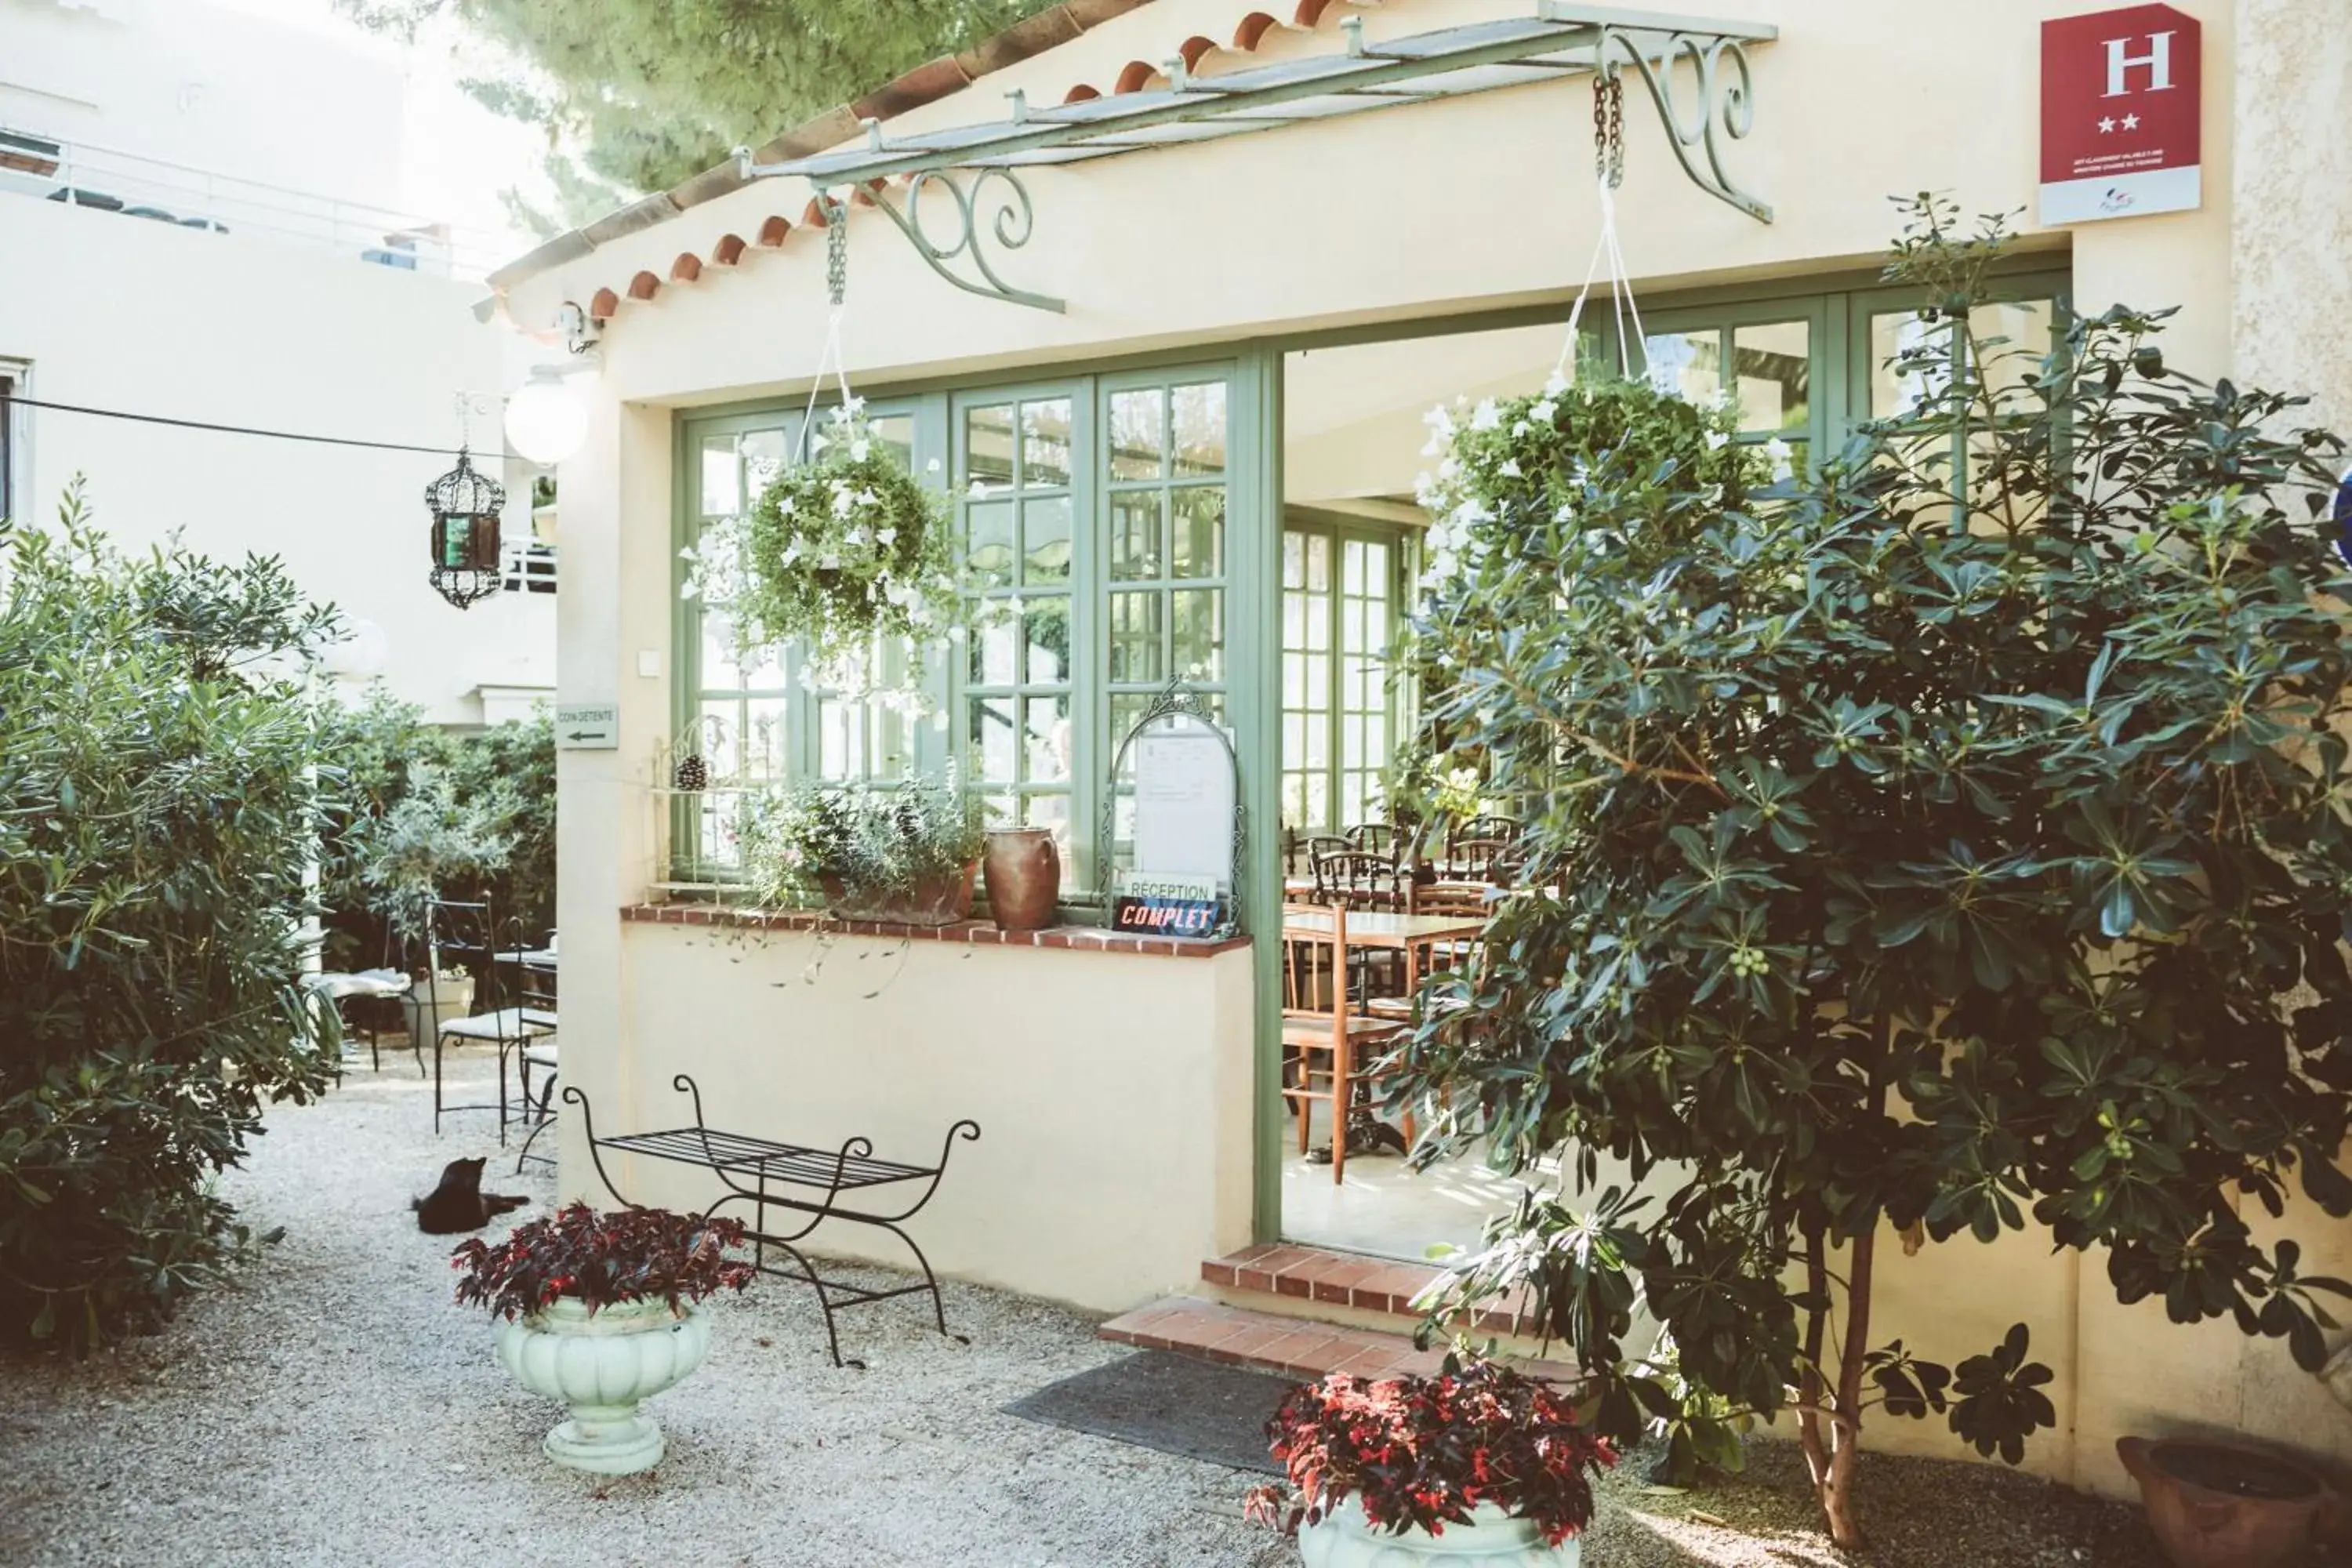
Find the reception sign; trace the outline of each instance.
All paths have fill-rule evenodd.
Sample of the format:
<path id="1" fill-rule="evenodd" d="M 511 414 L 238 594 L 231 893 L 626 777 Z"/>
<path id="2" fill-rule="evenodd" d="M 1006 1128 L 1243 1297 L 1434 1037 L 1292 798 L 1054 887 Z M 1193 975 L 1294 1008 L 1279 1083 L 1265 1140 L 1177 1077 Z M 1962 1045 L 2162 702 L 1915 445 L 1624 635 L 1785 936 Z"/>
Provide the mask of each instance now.
<path id="1" fill-rule="evenodd" d="M 2200 132 L 2201 33 L 2200 22 L 2168 5 L 2150 4 L 2043 22 L 2042 31 L 2042 151 L 2040 221 L 2054 225 L 2195 209 L 2202 204 Z"/>

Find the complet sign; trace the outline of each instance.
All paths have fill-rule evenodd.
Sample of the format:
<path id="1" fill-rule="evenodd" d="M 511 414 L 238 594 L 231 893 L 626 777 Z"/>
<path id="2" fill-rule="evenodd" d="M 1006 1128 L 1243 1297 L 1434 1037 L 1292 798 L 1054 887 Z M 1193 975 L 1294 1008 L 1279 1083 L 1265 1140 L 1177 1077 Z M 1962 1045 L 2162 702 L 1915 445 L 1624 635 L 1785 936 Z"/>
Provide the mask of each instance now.
<path id="1" fill-rule="evenodd" d="M 2200 22 L 2168 5 L 2152 4 L 2045 21 L 2042 28 L 2042 115 L 2041 222 L 2054 225 L 2195 209 L 2201 205 L 2200 99 L 2201 33 Z"/>
<path id="2" fill-rule="evenodd" d="M 1217 928 L 1222 910 L 1217 880 L 1212 877 L 1158 876 L 1138 871 L 1121 872 L 1113 905 L 1113 928 L 1123 933 L 1196 937 L 1208 935 Z"/>

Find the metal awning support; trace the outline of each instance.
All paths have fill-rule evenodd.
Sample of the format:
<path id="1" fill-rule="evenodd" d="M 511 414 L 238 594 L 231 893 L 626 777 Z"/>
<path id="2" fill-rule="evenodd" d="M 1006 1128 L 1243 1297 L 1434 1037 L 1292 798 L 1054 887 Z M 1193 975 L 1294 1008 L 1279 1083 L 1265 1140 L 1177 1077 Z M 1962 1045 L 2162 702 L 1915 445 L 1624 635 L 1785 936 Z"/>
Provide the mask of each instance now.
<path id="1" fill-rule="evenodd" d="M 1744 139 L 1754 127 L 1754 92 L 1746 47 L 1778 37 L 1774 26 L 1539 0 L 1535 16 L 1441 29 L 1371 46 L 1363 39 L 1360 17 L 1345 21 L 1345 51 L 1197 79 L 1179 58 L 1166 62 L 1167 87 L 1033 110 L 1016 90 L 1010 120 L 888 138 L 868 120 L 866 145 L 772 164 L 756 164 L 747 148 L 735 154 L 744 179 L 795 175 L 808 178 L 831 213 L 831 190 L 902 177 L 908 181 L 903 210 L 875 191 L 875 200 L 940 276 L 968 291 L 1058 312 L 1064 301 L 1011 287 L 997 274 L 987 250 L 1021 248 L 1034 232 L 1034 208 L 1018 171 L 1217 139 L 1380 109 L 1586 75 L 1611 79 L 1630 65 L 1647 86 L 1684 172 L 1702 189 L 1765 223 L 1772 220 L 1771 206 L 1736 185 L 1723 166 L 1719 134 Z M 924 194 L 943 188 L 953 208 L 946 244 L 934 239 L 920 213 Z M 1688 61 L 1695 95 L 1682 99 L 1674 68 Z"/>

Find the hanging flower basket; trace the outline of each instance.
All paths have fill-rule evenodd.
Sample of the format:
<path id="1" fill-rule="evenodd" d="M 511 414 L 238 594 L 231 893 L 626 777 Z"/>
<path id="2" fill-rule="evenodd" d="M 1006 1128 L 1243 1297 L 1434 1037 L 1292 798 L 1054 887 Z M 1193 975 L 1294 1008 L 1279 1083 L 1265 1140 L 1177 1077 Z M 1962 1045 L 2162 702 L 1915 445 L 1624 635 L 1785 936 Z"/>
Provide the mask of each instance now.
<path id="1" fill-rule="evenodd" d="M 724 618 L 739 648 L 762 648 L 800 641 L 820 669 L 850 677 L 833 685 L 857 685 L 877 638 L 903 637 L 927 642 L 954 626 L 961 603 L 945 500 L 898 461 L 862 418 L 862 400 L 852 398 L 812 440 L 806 460 L 782 470 L 742 518 L 711 524 L 701 543 L 682 552 L 690 564 L 684 595 L 724 605 Z"/>

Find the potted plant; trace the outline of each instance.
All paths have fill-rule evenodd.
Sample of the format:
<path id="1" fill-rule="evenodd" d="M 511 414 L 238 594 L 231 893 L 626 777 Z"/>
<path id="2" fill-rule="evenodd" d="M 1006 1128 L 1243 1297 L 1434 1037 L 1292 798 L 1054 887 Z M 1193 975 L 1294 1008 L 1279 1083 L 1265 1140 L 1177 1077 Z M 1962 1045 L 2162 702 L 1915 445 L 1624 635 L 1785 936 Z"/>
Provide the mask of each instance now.
<path id="1" fill-rule="evenodd" d="M 694 1304 L 721 1289 L 741 1289 L 757 1272 L 751 1262 L 727 1255 L 745 1238 L 741 1221 L 633 1207 L 604 1213 L 576 1202 L 556 1213 L 516 1227 L 502 1243 L 467 1240 L 453 1254 L 458 1303 L 486 1306 L 500 1320 L 495 1328 L 498 1360 L 531 1392 L 566 1403 L 572 1415 L 548 1433 L 541 1448 L 557 1465 L 606 1476 L 638 1473 L 659 1462 L 667 1444 L 656 1425 L 638 1410 L 639 1402 L 673 1386 L 699 1366 L 709 1351 L 709 1327 Z"/>
<path id="2" fill-rule="evenodd" d="M 1338 1373 L 1294 1390 L 1267 1425 L 1271 1454 L 1284 1466 L 1290 1485 L 1258 1487 L 1248 1499 L 1252 1516 L 1297 1531 L 1306 1568 L 1398 1568 L 1469 1559 L 1486 1568 L 1571 1568 L 1581 1559 L 1578 1536 L 1593 1515 L 1591 1473 L 1616 1461 L 1612 1447 L 1577 1424 L 1566 1395 L 1499 1363 L 1449 1360 L 1442 1374 L 1370 1381 Z"/>
<path id="3" fill-rule="evenodd" d="M 818 901 L 835 917 L 935 927 L 968 919 L 985 837 L 978 801 L 948 780 L 917 778 L 901 784 L 835 784 L 750 799 L 745 804 L 740 837 L 754 898 L 764 904 Z"/>
<path id="4" fill-rule="evenodd" d="M 764 488 L 744 517 L 709 523 L 699 543 L 681 552 L 688 565 L 681 594 L 723 606 L 726 635 L 741 649 L 774 647 L 798 640 L 805 645 L 828 686 L 839 689 L 864 684 L 877 639 L 934 640 L 957 625 L 962 605 L 944 496 L 925 485 L 865 422 L 862 399 L 849 398 L 812 437 L 804 459 L 783 469 Z"/>

